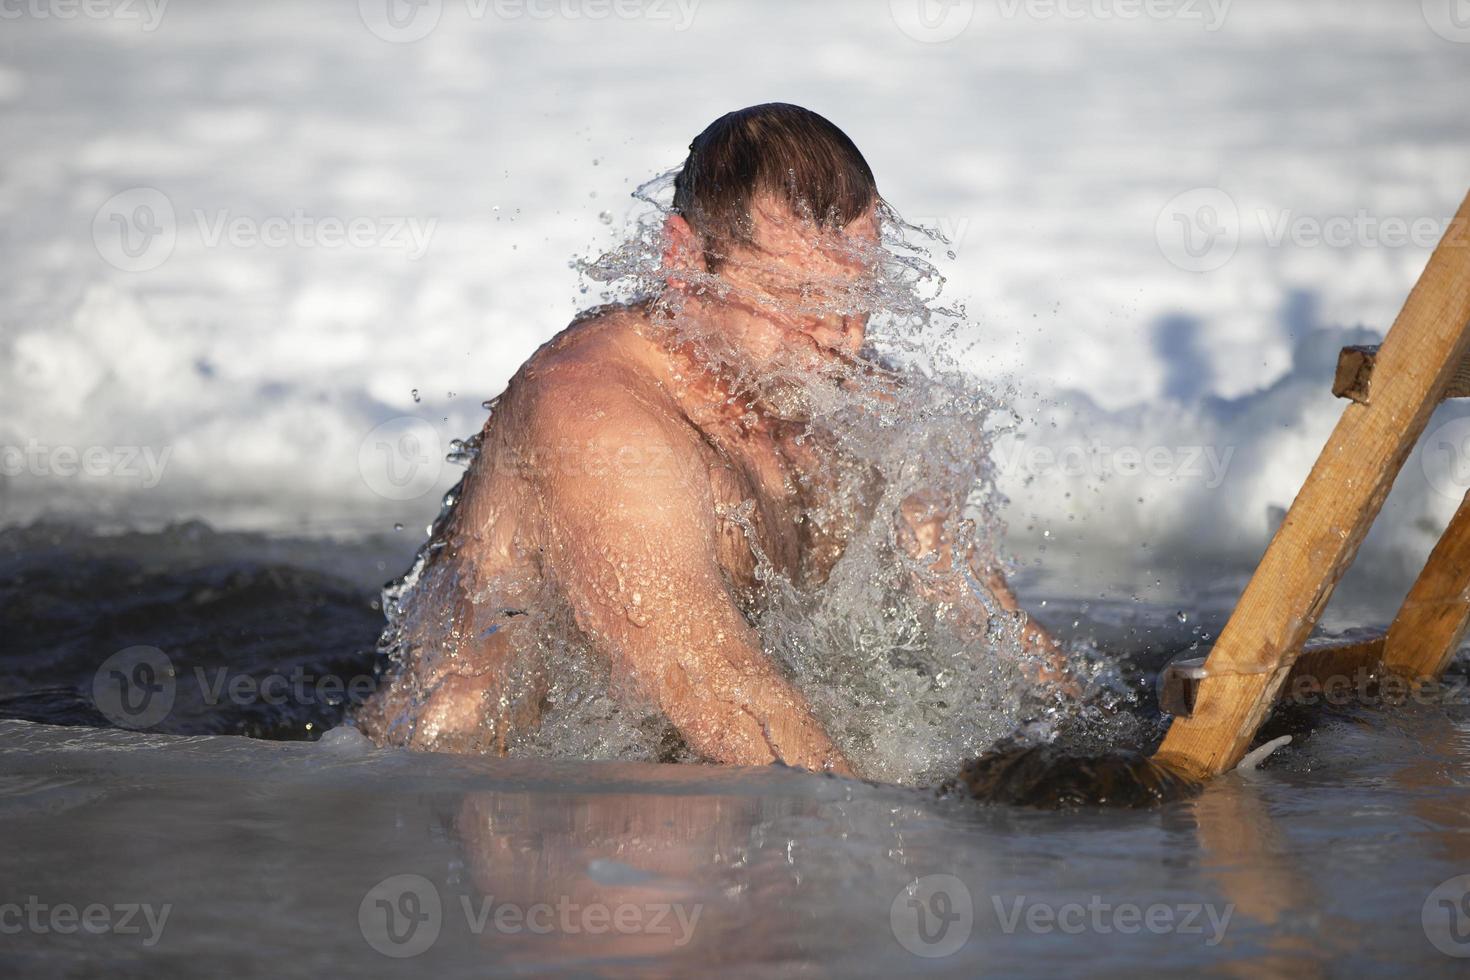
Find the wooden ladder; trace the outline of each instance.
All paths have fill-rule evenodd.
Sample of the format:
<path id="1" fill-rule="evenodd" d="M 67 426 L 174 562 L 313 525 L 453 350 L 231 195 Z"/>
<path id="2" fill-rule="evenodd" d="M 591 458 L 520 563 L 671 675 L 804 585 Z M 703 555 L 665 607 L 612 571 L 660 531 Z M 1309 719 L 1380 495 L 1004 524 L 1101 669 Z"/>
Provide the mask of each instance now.
<path id="1" fill-rule="evenodd" d="M 1422 434 L 1435 407 L 1446 397 L 1470 396 L 1470 199 L 1468 195 L 1380 347 L 1344 349 L 1333 393 L 1351 400 L 1262 558 L 1224 629 L 1203 663 L 1175 663 L 1160 680 L 1161 704 L 1175 716 L 1154 760 L 1201 779 L 1235 768 L 1282 693 L 1304 678 L 1317 680 L 1368 671 L 1420 682 L 1437 679 L 1450 662 L 1470 620 L 1470 494 L 1463 500 L 1388 630 L 1325 643 L 1306 643 L 1340 578 L 1351 563 L 1400 470 Z"/>

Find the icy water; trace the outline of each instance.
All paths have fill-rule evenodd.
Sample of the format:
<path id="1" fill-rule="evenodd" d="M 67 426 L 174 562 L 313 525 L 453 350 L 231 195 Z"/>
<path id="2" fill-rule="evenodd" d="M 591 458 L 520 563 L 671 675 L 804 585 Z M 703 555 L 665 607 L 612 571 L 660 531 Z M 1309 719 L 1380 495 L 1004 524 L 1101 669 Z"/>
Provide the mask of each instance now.
<path id="1" fill-rule="evenodd" d="M 1463 965 L 1430 945 L 1420 911 L 1433 885 L 1463 872 L 1470 850 L 1466 795 L 1467 715 L 1411 713 L 1384 720 L 1347 713 L 1326 722 L 1303 751 L 1250 778 L 1226 776 L 1196 800 L 1151 812 L 1045 813 L 937 802 L 924 794 L 794 773 L 615 763 L 544 764 L 269 743 L 222 736 L 183 738 L 0 722 L 0 810 L 8 900 L 172 907 L 155 944 L 151 934 L 7 936 L 3 953 L 13 975 L 347 975 L 656 974 L 894 976 L 911 974 L 1053 976 L 1091 962 L 1100 976 L 1185 971 L 1399 976 L 1463 973 Z M 934 874 L 958 878 L 974 912 L 968 939 L 946 959 L 922 960 L 902 946 L 905 888 Z M 375 886 L 407 874 L 376 893 L 398 907 L 409 890 L 421 897 L 421 933 L 395 948 L 385 929 L 358 917 Z M 1104 907 L 1102 928 L 1045 927 L 1031 908 Z M 621 934 L 580 909 L 633 907 L 647 931 Z M 1121 910 L 1160 908 L 1181 931 L 1154 933 Z M 533 916 L 539 936 L 498 908 L 567 908 Z M 647 908 L 674 906 L 663 923 Z M 1019 902 L 1022 924 L 1006 931 Z M 488 902 L 488 926 L 475 931 Z"/>
<path id="2" fill-rule="evenodd" d="M 1470 869 L 1470 706 L 1304 708 L 1270 726 L 1297 739 L 1256 772 L 1226 775 L 1197 798 L 1154 809 L 1047 812 L 939 798 L 934 793 L 772 769 L 480 758 L 373 749 L 349 731 L 309 742 L 342 718 L 331 697 L 267 698 L 269 676 L 303 677 L 310 693 L 372 673 L 378 627 L 375 583 L 408 557 L 395 539 L 342 544 L 226 534 L 189 524 L 158 533 L 101 536 L 52 526 L 0 531 L 0 715 L 0 881 L 1 961 L 12 975 L 604 975 L 995 975 L 1052 976 L 1088 963 L 1099 976 L 1194 969 L 1231 974 L 1460 975 L 1466 951 L 1448 916 L 1463 891 L 1434 889 Z M 1128 666 L 1138 749 L 1158 733 L 1150 677 L 1162 660 L 1217 628 L 1241 577 L 1217 572 L 1186 607 L 1067 598 L 1064 583 L 1022 582 L 1022 594 L 1065 631 L 1091 639 Z M 176 676 L 174 707 L 151 733 L 116 729 L 91 697 L 93 675 L 110 655 L 139 643 L 166 650 Z M 1390 600 L 1378 584 L 1340 602 L 1337 617 L 1372 622 Z"/>

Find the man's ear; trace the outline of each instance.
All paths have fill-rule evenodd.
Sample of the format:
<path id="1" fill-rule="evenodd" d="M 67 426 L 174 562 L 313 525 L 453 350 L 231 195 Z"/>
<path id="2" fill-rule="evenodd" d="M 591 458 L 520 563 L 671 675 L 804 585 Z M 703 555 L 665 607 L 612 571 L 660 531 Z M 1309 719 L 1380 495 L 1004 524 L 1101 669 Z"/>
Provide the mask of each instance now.
<path id="1" fill-rule="evenodd" d="M 669 286 L 677 288 L 682 272 L 693 272 L 704 273 L 708 271 L 703 248 L 698 236 L 682 215 L 672 214 L 665 219 L 666 248 L 662 257 L 666 282 Z"/>

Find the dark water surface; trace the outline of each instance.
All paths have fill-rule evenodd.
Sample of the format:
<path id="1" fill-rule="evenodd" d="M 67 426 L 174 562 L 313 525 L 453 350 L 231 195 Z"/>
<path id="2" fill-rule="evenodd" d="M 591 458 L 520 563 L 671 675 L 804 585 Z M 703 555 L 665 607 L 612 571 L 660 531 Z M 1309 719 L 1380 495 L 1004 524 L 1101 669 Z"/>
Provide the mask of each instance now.
<path id="1" fill-rule="evenodd" d="M 1195 798 L 1148 810 L 1035 811 L 788 771 L 427 756 L 374 750 L 338 727 L 357 678 L 372 683 L 376 585 L 399 570 L 412 544 L 392 537 L 342 544 L 227 535 L 189 524 L 153 534 L 99 535 L 53 526 L 0 531 L 0 717 L 0 963 L 9 975 L 678 975 L 1006 975 L 1212 973 L 1330 975 L 1463 974 L 1470 948 L 1470 839 L 1470 707 L 1459 703 L 1298 709 L 1271 724 L 1297 739 L 1258 772 L 1227 775 Z M 1048 596 L 1044 615 L 1125 660 L 1137 691 L 1137 750 L 1159 731 L 1149 678 L 1164 658 L 1217 629 L 1240 580 L 1191 587 L 1189 608 Z M 92 680 L 107 659 L 139 646 L 163 652 L 173 673 L 171 709 L 147 732 L 117 728 L 121 707 L 94 699 Z M 284 679 L 283 698 L 267 698 L 270 677 Z"/>

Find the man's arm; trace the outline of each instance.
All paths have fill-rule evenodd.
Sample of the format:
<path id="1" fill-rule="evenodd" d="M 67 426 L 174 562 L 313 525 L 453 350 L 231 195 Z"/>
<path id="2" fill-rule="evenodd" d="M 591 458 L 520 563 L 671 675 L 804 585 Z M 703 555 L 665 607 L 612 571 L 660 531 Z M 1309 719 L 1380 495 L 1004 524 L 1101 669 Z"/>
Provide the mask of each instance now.
<path id="1" fill-rule="evenodd" d="M 949 521 L 949 510 L 935 495 L 916 492 L 905 499 L 899 509 L 899 544 L 911 558 L 929 561 L 932 570 L 941 575 L 923 586 L 933 599 L 953 604 L 963 614 L 983 625 L 990 615 L 960 574 L 954 574 L 954 543 Z M 1043 680 L 1058 681 L 1066 678 L 1066 658 L 1060 643 L 1036 620 L 1024 611 L 1000 569 L 987 566 L 972 547 L 963 557 L 967 569 L 1004 612 L 1026 615 L 1022 644 L 1027 651 L 1040 657 L 1043 665 L 1038 676 Z"/>
<path id="2" fill-rule="evenodd" d="M 708 758 L 731 764 L 765 764 L 778 761 L 809 768 L 851 772 L 847 763 L 815 719 L 804 697 L 778 674 L 736 604 L 717 561 L 717 519 L 707 471 L 686 423 L 618 396 L 566 399 L 537 423 L 537 444 L 553 449 L 550 456 L 572 462 L 537 474 L 547 532 L 546 565 L 564 590 L 582 630 L 599 650 L 666 714 L 693 749 Z"/>

